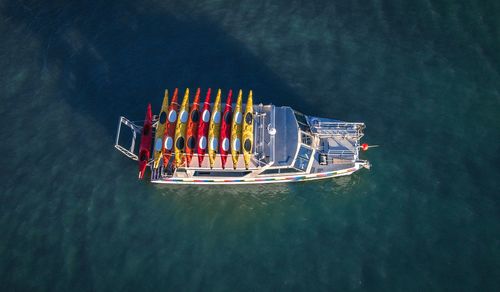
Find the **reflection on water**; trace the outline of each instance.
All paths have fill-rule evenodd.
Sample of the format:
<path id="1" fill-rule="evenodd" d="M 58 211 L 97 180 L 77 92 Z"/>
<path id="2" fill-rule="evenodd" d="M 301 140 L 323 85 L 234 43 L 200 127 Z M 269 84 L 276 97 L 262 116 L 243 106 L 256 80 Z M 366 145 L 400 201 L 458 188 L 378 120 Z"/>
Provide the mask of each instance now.
<path id="1" fill-rule="evenodd" d="M 196 213 L 200 216 L 206 216 L 210 218 L 224 214 L 227 220 L 243 219 L 253 221 L 260 216 L 266 216 L 272 213 L 292 214 L 301 210 L 307 209 L 316 204 L 336 204 L 340 201 L 350 200 L 362 180 L 358 174 L 339 178 L 307 182 L 285 183 L 254 185 L 227 185 L 206 186 L 154 185 L 155 192 L 151 194 L 153 200 L 180 215 L 189 217 Z"/>
<path id="2" fill-rule="evenodd" d="M 257 211 L 284 201 L 291 196 L 288 184 L 270 184 L 266 185 L 256 185 L 240 186 L 236 185 L 220 186 L 178 186 L 174 185 L 168 186 L 157 186 L 157 200 L 175 204 L 181 209 L 200 210 L 211 210 L 214 212 L 222 211 L 228 206 L 234 209 L 247 212 L 252 214 L 252 210 Z"/>
<path id="3" fill-rule="evenodd" d="M 160 190 L 166 190 L 163 195 L 168 195 L 173 193 L 180 196 L 185 195 L 196 196 L 229 195 L 229 196 L 233 195 L 237 196 L 242 195 L 252 195 L 267 194 L 273 197 L 285 193 L 289 190 L 288 184 L 272 184 L 236 185 L 211 185 L 213 186 L 205 185 L 183 185 L 185 186 L 177 185 L 161 185 L 157 184 L 156 187 Z"/>

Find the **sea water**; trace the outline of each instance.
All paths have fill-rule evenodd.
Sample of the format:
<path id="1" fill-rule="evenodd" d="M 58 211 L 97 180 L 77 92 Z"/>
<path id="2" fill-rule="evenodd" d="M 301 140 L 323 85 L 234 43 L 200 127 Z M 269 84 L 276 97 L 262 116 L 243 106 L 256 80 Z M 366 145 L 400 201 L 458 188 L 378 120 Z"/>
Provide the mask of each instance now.
<path id="1" fill-rule="evenodd" d="M 394 1 L 204 1 L 105 1 L 101 4 L 61 1 L 0 1 L 0 252 L 0 285 L 2 291 L 271 291 L 282 290 L 325 291 L 373 290 L 388 291 L 498 291 L 500 287 L 500 222 L 499 189 L 500 149 L 500 2 L 435 0 Z M 365 142 L 381 146 L 360 155 L 372 162 L 372 170 L 362 170 L 351 176 L 314 182 L 253 186 L 157 186 L 137 179 L 137 165 L 112 148 L 119 115 L 142 120 L 148 101 L 158 113 L 165 88 L 254 89 L 254 102 L 287 105 L 307 114 L 367 123 Z"/>

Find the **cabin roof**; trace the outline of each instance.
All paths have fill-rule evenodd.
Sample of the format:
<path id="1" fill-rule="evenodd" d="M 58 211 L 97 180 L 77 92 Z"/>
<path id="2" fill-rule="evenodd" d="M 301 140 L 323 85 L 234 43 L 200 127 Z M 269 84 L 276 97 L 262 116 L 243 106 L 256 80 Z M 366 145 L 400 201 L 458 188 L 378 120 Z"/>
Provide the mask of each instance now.
<path id="1" fill-rule="evenodd" d="M 296 118 L 295 119 L 294 111 L 289 107 L 284 106 L 280 107 L 275 107 L 274 114 L 274 128 L 276 129 L 275 140 L 275 144 L 274 166 L 287 166 L 291 165 L 296 154 L 299 142 L 298 139 L 299 130 Z"/>

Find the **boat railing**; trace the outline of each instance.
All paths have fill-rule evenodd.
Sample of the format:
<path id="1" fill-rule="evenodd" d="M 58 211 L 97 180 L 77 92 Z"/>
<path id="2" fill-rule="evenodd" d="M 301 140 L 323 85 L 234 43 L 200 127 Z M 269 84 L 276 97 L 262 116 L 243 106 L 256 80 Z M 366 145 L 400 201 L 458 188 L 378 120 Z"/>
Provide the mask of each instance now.
<path id="1" fill-rule="evenodd" d="M 135 153 L 135 149 L 136 141 L 138 134 L 140 134 L 142 127 L 138 126 L 133 122 L 122 116 L 121 116 L 119 121 L 118 126 L 115 143 L 114 147 L 122 153 L 128 157 L 132 159 L 137 161 L 139 157 Z M 125 146 L 120 144 L 120 136 L 122 132 L 122 125 L 128 128 L 132 133 L 132 137 L 129 146 Z"/>
<path id="2" fill-rule="evenodd" d="M 352 160 L 356 160 L 357 156 L 357 155 L 356 151 L 348 150 L 329 150 L 326 154 L 328 158 L 342 159 L 343 160 L 347 159 Z"/>
<path id="3" fill-rule="evenodd" d="M 365 124 L 363 123 L 336 122 L 327 121 L 313 120 L 311 126 L 312 132 L 322 137 L 332 136 L 345 138 L 359 140 L 364 136 L 363 129 L 365 128 Z"/>
<path id="4" fill-rule="evenodd" d="M 348 144 L 344 143 L 337 144 L 333 145 L 329 145 L 327 142 L 323 145 L 321 153 L 326 155 L 330 158 L 345 159 L 349 159 L 356 160 L 359 155 L 359 148 L 360 148 L 358 139 L 352 139 Z M 331 137 L 327 137 L 326 140 L 333 139 L 333 141 L 337 143 L 339 142 L 339 140 Z"/>
<path id="5" fill-rule="evenodd" d="M 265 123 L 267 114 L 263 110 L 263 104 L 259 104 L 257 108 L 258 108 L 254 115 L 254 127 L 256 127 L 256 130 L 254 130 L 254 141 L 253 154 L 254 154 L 252 158 L 255 159 L 257 165 L 266 164 L 265 159 L 266 159 L 265 150 L 265 138 L 264 138 L 266 127 Z"/>

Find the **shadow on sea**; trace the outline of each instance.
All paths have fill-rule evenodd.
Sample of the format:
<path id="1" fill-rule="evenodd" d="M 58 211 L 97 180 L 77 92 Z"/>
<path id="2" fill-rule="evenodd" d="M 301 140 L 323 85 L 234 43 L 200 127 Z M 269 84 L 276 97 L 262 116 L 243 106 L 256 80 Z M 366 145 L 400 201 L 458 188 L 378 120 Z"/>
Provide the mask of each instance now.
<path id="1" fill-rule="evenodd" d="M 299 97 L 266 66 L 265 61 L 254 55 L 240 43 L 230 37 L 213 23 L 201 18 L 191 19 L 170 14 L 159 9 L 147 11 L 121 3 L 88 6 L 74 3 L 64 5 L 40 3 L 26 6 L 12 4 L 4 9 L 10 20 L 28 27 L 29 32 L 39 39 L 44 51 L 39 53 L 39 62 L 43 63 L 41 77 L 52 72 L 48 67 L 57 65 L 60 73 L 57 96 L 66 100 L 75 111 L 91 117 L 105 127 L 110 136 L 114 136 L 118 117 L 123 114 L 133 120 L 142 120 L 147 103 L 151 101 L 154 113 L 159 111 L 164 89 L 178 87 L 183 91 L 185 87 L 217 88 L 228 89 L 253 89 L 256 102 L 283 104 L 298 104 Z"/>

